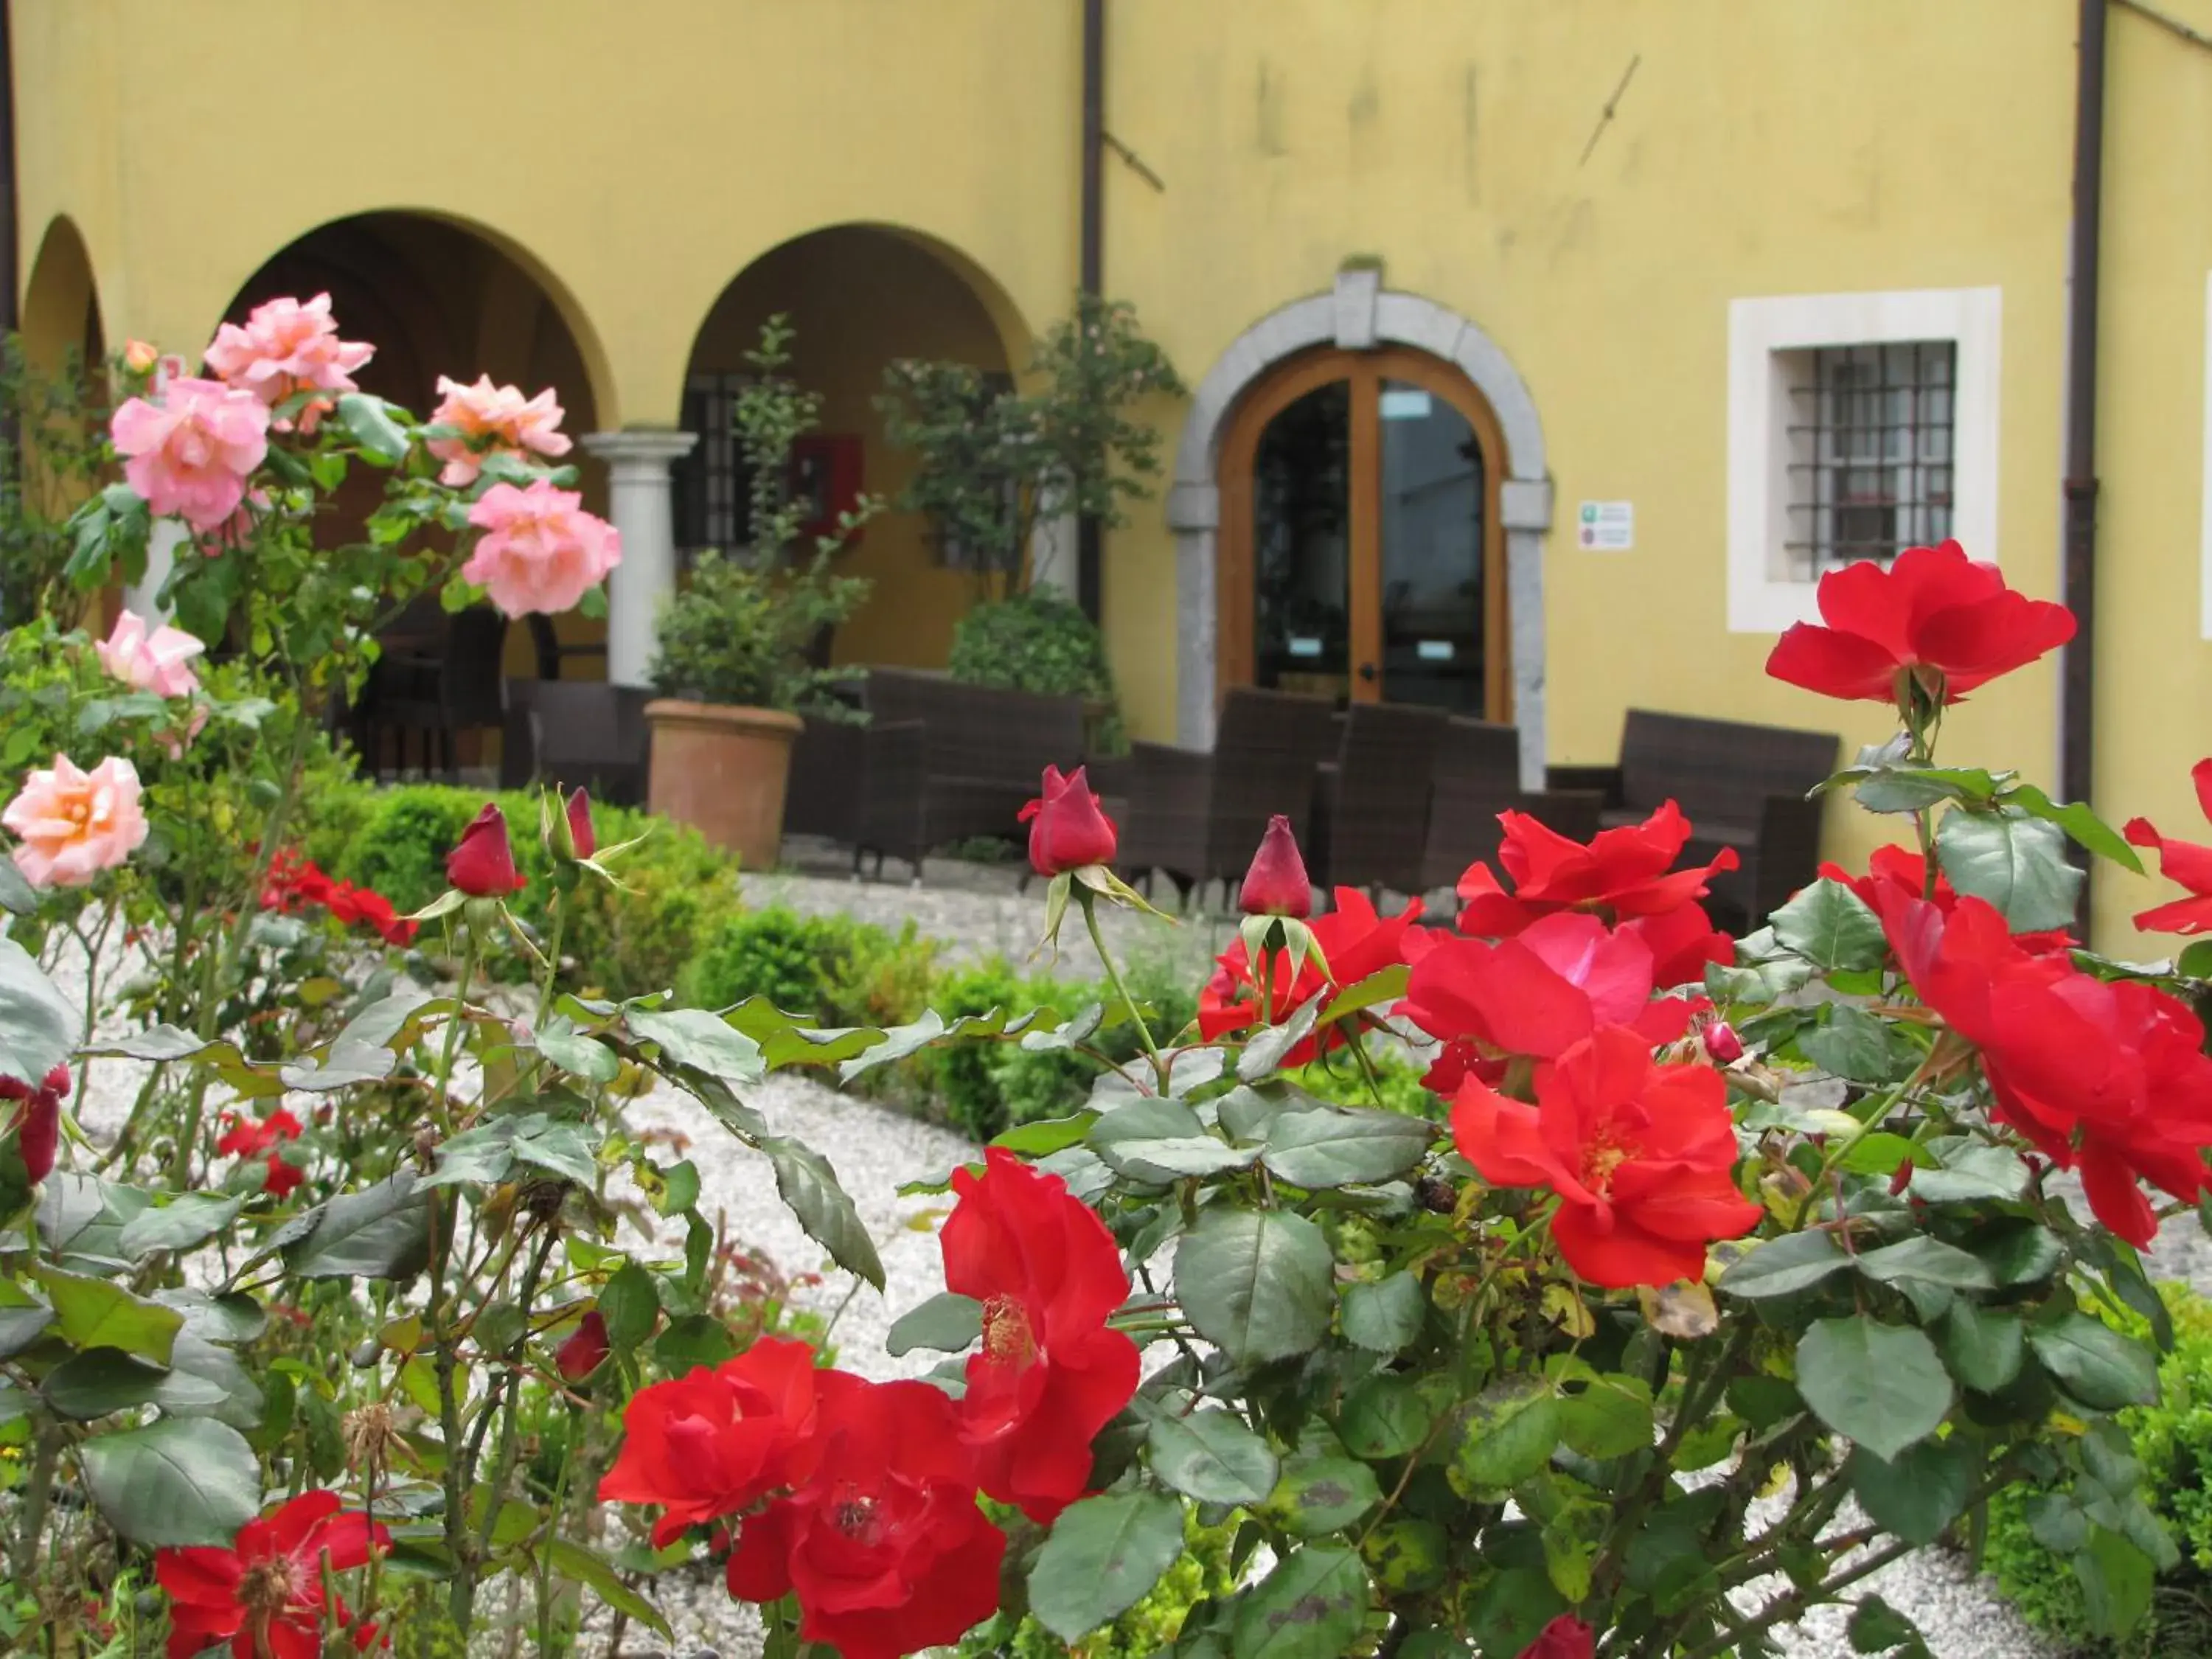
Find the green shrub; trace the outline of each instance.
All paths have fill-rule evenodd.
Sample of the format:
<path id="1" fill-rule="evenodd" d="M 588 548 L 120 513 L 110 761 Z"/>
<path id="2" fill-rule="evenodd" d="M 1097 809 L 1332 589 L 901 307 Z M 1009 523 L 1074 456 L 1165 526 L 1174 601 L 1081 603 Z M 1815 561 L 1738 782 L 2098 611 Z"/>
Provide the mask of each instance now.
<path id="1" fill-rule="evenodd" d="M 1340 1054 L 1316 1059 L 1291 1075 L 1290 1080 L 1310 1094 L 1336 1104 L 1381 1109 L 1415 1117 L 1442 1118 L 1445 1104 L 1422 1085 L 1423 1068 L 1408 1060 L 1380 1052 L 1370 1056 L 1374 1070 L 1373 1086 L 1355 1063 Z"/>
<path id="2" fill-rule="evenodd" d="M 706 941 L 688 979 L 686 992 L 704 1006 L 723 1007 L 760 995 L 781 1010 L 834 1025 L 896 1024 L 916 1018 L 927 1000 L 936 945 L 919 938 L 911 921 L 896 934 L 847 916 L 801 915 L 784 906 L 773 906 L 726 916 Z"/>
<path id="3" fill-rule="evenodd" d="M 1984 1565 L 2027 1620 L 2087 1659 L 2144 1659 L 2212 1651 L 2212 1304 L 2180 1284 L 2160 1286 L 2175 1327 L 2175 1347 L 2160 1363 L 2160 1403 L 2127 1408 L 2118 1416 L 2143 1468 L 2142 1496 L 2180 1550 L 2180 1565 L 2157 1581 L 2151 1617 L 2124 1642 L 2117 1644 L 2096 1636 L 2084 1589 L 2069 1559 L 2051 1551 L 2035 1537 L 2030 1521 L 2041 1491 L 2023 1482 L 1992 1498 Z M 2112 1324 L 2139 1336 L 2148 1333 L 2147 1322 L 2084 1304 Z"/>
<path id="4" fill-rule="evenodd" d="M 994 1045 L 974 1043 L 922 1051 L 910 1064 L 912 1079 L 951 1126 L 973 1139 L 987 1140 L 1006 1126 L 997 1069 L 1001 1052 Z M 983 1014 L 999 1007 L 1014 1014 L 1040 1005 L 1026 999 L 1027 984 L 1003 958 L 993 958 L 944 976 L 933 989 L 930 1003 L 949 1022 L 962 1016 Z"/>
<path id="5" fill-rule="evenodd" d="M 1143 1598 L 1106 1626 L 1086 1636 L 1072 1647 L 1059 1641 L 1030 1616 L 1002 1612 L 964 1637 L 956 1652 L 960 1659 L 1142 1659 L 1173 1646 L 1192 1607 L 1209 1597 L 1226 1595 L 1235 1585 L 1231 1563 L 1236 1527 L 1235 1518 L 1217 1528 L 1200 1527 L 1194 1512 L 1185 1515 L 1185 1552 Z"/>
<path id="6" fill-rule="evenodd" d="M 1126 747 L 1118 712 L 1118 702 L 1102 633 L 1076 605 L 1051 593 L 1032 592 L 973 607 L 957 624 L 947 669 L 955 678 L 978 684 L 1012 687 L 1039 693 L 1078 696 L 1105 705 L 1108 712 L 1092 737 L 1094 749 L 1113 754 Z"/>

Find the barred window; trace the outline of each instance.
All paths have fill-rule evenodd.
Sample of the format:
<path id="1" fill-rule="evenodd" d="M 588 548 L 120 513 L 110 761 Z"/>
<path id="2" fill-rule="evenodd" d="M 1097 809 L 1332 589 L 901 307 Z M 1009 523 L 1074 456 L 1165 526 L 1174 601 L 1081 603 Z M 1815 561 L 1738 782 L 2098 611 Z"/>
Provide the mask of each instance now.
<path id="1" fill-rule="evenodd" d="M 1787 532 L 1784 547 L 1790 580 L 1809 581 L 1836 565 L 1868 558 L 1887 560 L 1906 546 L 1936 544 L 1951 534 L 1956 343 L 1940 340 L 1814 348 L 1784 353 L 1789 392 Z"/>
<path id="2" fill-rule="evenodd" d="M 750 485 L 743 455 L 732 430 L 735 400 L 749 377 L 734 372 L 692 374 L 687 380 L 683 406 L 682 428 L 700 436 L 696 446 L 672 466 L 677 545 L 687 557 L 703 549 L 736 550 L 743 545 L 749 532 Z"/>

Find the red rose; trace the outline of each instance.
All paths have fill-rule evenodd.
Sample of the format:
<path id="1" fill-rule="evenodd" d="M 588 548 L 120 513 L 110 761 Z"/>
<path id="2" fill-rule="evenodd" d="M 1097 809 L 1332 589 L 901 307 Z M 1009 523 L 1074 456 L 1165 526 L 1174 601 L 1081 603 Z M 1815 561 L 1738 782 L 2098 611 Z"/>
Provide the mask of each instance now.
<path id="1" fill-rule="evenodd" d="M 1310 915 L 1311 887 L 1288 817 L 1273 815 L 1240 889 L 1238 905 L 1243 914 L 1304 918 Z"/>
<path id="2" fill-rule="evenodd" d="M 1939 866 L 1930 895 L 1926 884 L 1926 861 L 1922 854 L 1897 844 L 1876 848 L 1869 856 L 1868 874 L 1856 877 L 1830 861 L 1819 866 L 1819 876 L 1846 884 L 1870 908 L 1880 913 L 1887 894 L 1901 900 L 1929 898 L 1947 915 L 1955 908 L 1960 896 Z M 2014 934 L 2015 943 L 2032 952 L 2069 950 L 2074 941 L 2064 928 Z"/>
<path id="3" fill-rule="evenodd" d="M 1424 1082 L 1434 1091 L 1449 1096 L 1479 1059 L 1509 1054 L 1553 1060 L 1604 1026 L 1632 1027 L 1650 1049 L 1680 1039 L 1703 1005 L 1676 999 L 1654 1000 L 1653 958 L 1644 943 L 1627 930 L 1613 931 L 1595 916 L 1564 911 L 1539 920 L 1513 938 L 1494 944 L 1449 937 L 1438 939 L 1416 958 L 1398 1012 L 1448 1047 Z"/>
<path id="4" fill-rule="evenodd" d="M 1863 560 L 1829 572 L 1820 581 L 1816 600 L 1826 626 L 1797 623 L 1784 632 L 1768 658 L 1766 673 L 1788 684 L 1839 699 L 1902 702 L 1907 682 L 1917 681 L 1928 693 L 1952 703 L 1992 678 L 2027 664 L 2073 639 L 2076 621 L 2065 605 L 2028 599 L 2007 586 L 1997 566 L 1970 560 L 1955 539 L 1933 548 L 1907 548 L 1888 564 Z"/>
<path id="5" fill-rule="evenodd" d="M 341 1498 L 332 1491 L 307 1491 L 275 1511 L 242 1525 L 231 1548 L 201 1547 L 162 1548 L 155 1555 L 155 1577 L 172 1600 L 168 1659 L 185 1659 L 226 1642 L 237 1659 L 319 1659 L 325 1613 L 324 1566 L 339 1573 L 359 1568 L 389 1541 L 387 1531 L 359 1512 L 341 1512 Z M 340 1626 L 349 1622 L 342 1602 L 329 1609 Z"/>
<path id="6" fill-rule="evenodd" d="M 2188 890 L 2190 896 L 2148 909 L 2134 917 L 2137 930 L 2190 934 L 2212 932 L 2212 847 L 2165 838 L 2144 818 L 2136 817 L 2124 825 L 2125 838 L 2136 846 L 2159 850 L 2163 875 Z M 2198 762 L 2191 773 L 2202 812 L 2212 820 L 2212 757 Z"/>
<path id="7" fill-rule="evenodd" d="M 931 1646 L 949 1645 L 997 1609 L 1006 1537 L 978 1509 L 969 1451 L 959 1437 L 955 1406 L 943 1392 L 921 1381 L 875 1383 L 833 1370 L 819 1378 L 819 1456 L 812 1474 L 791 1494 L 744 1519 L 726 1574 L 732 1595 L 765 1605 L 795 1589 L 800 1607 L 799 1639 L 823 1644 L 847 1659 L 896 1659 Z"/>
<path id="8" fill-rule="evenodd" d="M 1500 1186 L 1549 1188 L 1560 1197 L 1552 1231 L 1567 1265 L 1587 1281 L 1603 1286 L 1663 1285 L 1703 1275 L 1708 1242 L 1740 1236 L 1756 1224 L 1764 1212 L 1741 1197 L 1731 1176 L 1738 1150 L 1722 1077 L 1706 1066 L 1656 1064 L 1641 1034 L 1609 1026 L 1535 1072 L 1535 1107 L 1503 1097 L 1472 1077 L 1458 1091 L 1450 1116 L 1456 1146 L 1487 1182 Z"/>
<path id="9" fill-rule="evenodd" d="M 1742 1058 L 1746 1051 L 1741 1037 L 1726 1021 L 1713 1021 L 1704 1027 L 1701 1033 L 1702 1044 L 1707 1055 L 1717 1064 L 1724 1066 L 1733 1065 Z"/>
<path id="10" fill-rule="evenodd" d="M 962 1438 L 975 1450 L 977 1484 L 994 1498 L 1019 1504 L 1035 1521 L 1048 1522 L 1086 1491 L 1094 1437 L 1131 1399 L 1139 1378 L 1139 1352 L 1131 1338 L 1104 1325 L 1130 1294 L 1130 1281 L 1113 1238 L 1096 1213 L 1068 1193 L 1061 1178 L 1036 1170 L 1008 1152 L 991 1149 L 981 1177 L 963 1168 L 952 1176 L 957 1200 L 940 1234 L 947 1288 L 982 1302 L 982 1351 L 969 1359 L 959 1417 Z"/>
<path id="11" fill-rule="evenodd" d="M 714 1369 L 697 1368 L 686 1376 L 649 1385 L 634 1395 L 624 1410 L 623 1449 L 598 1489 L 602 1500 L 658 1504 L 665 1510 L 652 1529 L 654 1548 L 664 1548 L 690 1527 L 732 1516 L 791 1479 L 795 1468 L 805 1465 L 816 1411 L 817 1375 L 813 1349 L 801 1341 L 763 1337 L 740 1356 Z"/>
<path id="12" fill-rule="evenodd" d="M 238 1113 L 226 1114 L 227 1130 L 216 1144 L 216 1154 L 246 1158 L 266 1154 L 283 1141 L 296 1139 L 302 1132 L 302 1125 L 288 1109 L 279 1109 L 264 1119 L 257 1120 Z"/>
<path id="13" fill-rule="evenodd" d="M 1572 1615 L 1562 1614 L 1547 1624 L 1534 1642 L 1523 1650 L 1518 1659 L 1593 1659 L 1595 1650 L 1595 1631 Z"/>
<path id="14" fill-rule="evenodd" d="M 1110 864 L 1116 854 L 1116 826 L 1103 814 L 1098 797 L 1089 789 L 1085 767 L 1063 778 L 1056 767 L 1048 764 L 1043 770 L 1041 797 L 1024 805 L 1017 821 L 1031 823 L 1029 847 L 1031 866 L 1040 875 L 1050 877 L 1083 866 Z"/>
<path id="15" fill-rule="evenodd" d="M 1692 985 L 1702 987 L 1707 963 L 1730 965 L 1735 959 L 1735 941 L 1728 933 L 1715 927 L 1703 907 L 1692 902 L 1656 915 L 1632 916 L 1618 924 L 1616 932 L 1638 938 L 1653 954 L 1653 981 L 1659 988 Z"/>
<path id="16" fill-rule="evenodd" d="M 303 1170 L 283 1157 L 281 1152 L 272 1150 L 266 1157 L 263 1191 L 281 1200 L 296 1188 L 304 1180 Z"/>
<path id="17" fill-rule="evenodd" d="M 1618 921 L 1658 918 L 1685 908 L 1694 909 L 1698 933 L 1711 934 L 1711 926 L 1694 902 L 1706 892 L 1711 875 L 1738 867 L 1735 850 L 1723 848 L 1710 865 L 1674 871 L 1670 867 L 1691 838 L 1692 826 L 1670 799 L 1642 823 L 1602 830 L 1587 846 L 1567 838 L 1525 814 L 1510 811 L 1498 815 L 1505 832 L 1498 860 L 1516 884 L 1509 895 L 1487 866 L 1477 863 L 1465 872 L 1455 889 L 1465 902 L 1456 925 L 1463 934 L 1498 939 L 1517 933 L 1540 915 L 1568 908 L 1595 911 Z"/>
<path id="18" fill-rule="evenodd" d="M 391 900 L 368 889 L 352 887 L 348 889 L 349 911 L 348 921 L 368 923 L 389 943 L 402 947 L 412 942 L 420 924 L 398 916 Z"/>
<path id="19" fill-rule="evenodd" d="M 562 1377 L 572 1383 L 580 1382 L 591 1375 L 606 1358 L 611 1348 L 607 1331 L 602 1314 L 595 1308 L 584 1313 L 575 1332 L 556 1350 L 556 1365 Z"/>
<path id="20" fill-rule="evenodd" d="M 525 884 L 514 865 L 506 819 L 496 804 L 488 802 L 464 832 L 459 844 L 447 855 L 446 866 L 449 884 L 466 895 L 477 897 L 501 896 L 520 890 Z"/>
<path id="21" fill-rule="evenodd" d="M 2150 1243 L 2157 1221 L 2137 1182 L 2146 1180 L 2179 1200 L 2194 1200 L 2212 1182 L 2201 1154 L 2212 1141 L 2212 1060 L 2203 1053 L 2203 1027 L 2185 1004 L 2138 981 L 2106 982 L 2077 969 L 2061 954 L 2031 955 L 2008 934 L 2002 915 L 1978 897 L 1961 897 L 1949 917 L 1925 900 L 1886 897 L 1881 914 L 1894 954 L 1923 1001 L 1976 1048 L 1996 1103 L 1996 1114 L 2062 1168 L 2078 1169 L 2094 1212 L 2105 1225 L 2141 1249 Z"/>
<path id="22" fill-rule="evenodd" d="M 1285 955 L 1274 957 L 1269 1023 L 1277 1024 L 1315 998 L 1354 984 L 1402 960 L 1409 942 L 1408 931 L 1422 913 L 1422 901 L 1415 899 L 1399 915 L 1382 919 L 1364 894 L 1349 887 L 1334 890 L 1334 908 L 1310 923 L 1310 932 L 1331 971 L 1326 976 L 1310 955 L 1303 960 L 1294 979 Z M 1197 1021 L 1206 1042 L 1250 1027 L 1260 1020 L 1258 983 L 1241 938 L 1216 959 L 1217 970 L 1201 993 Z M 1334 1025 L 1296 1044 L 1282 1061 L 1285 1068 L 1303 1065 L 1322 1048 L 1340 1046 L 1346 1038 Z"/>
<path id="23" fill-rule="evenodd" d="M 591 814 L 591 803 L 586 791 L 580 787 L 568 797 L 565 809 L 574 857 L 589 860 L 596 851 L 596 837 Z"/>

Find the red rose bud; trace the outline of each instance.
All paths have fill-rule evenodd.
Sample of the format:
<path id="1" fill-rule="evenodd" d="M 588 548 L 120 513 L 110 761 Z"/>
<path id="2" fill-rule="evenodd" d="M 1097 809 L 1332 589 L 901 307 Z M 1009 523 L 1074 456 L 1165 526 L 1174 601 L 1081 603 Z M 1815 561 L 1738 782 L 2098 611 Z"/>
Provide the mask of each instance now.
<path id="1" fill-rule="evenodd" d="M 1743 1057 L 1746 1051 L 1741 1040 L 1727 1022 L 1715 1021 L 1703 1027 L 1702 1036 L 1705 1052 L 1716 1064 L 1724 1066 L 1732 1065 Z"/>
<path id="2" fill-rule="evenodd" d="M 568 797 L 566 805 L 566 813 L 575 858 L 590 859 L 597 849 L 595 834 L 591 815 L 591 802 L 586 791 L 580 787 Z"/>
<path id="3" fill-rule="evenodd" d="M 471 897 L 498 897 L 518 891 L 526 884 L 515 868 L 506 820 L 497 805 L 488 803 L 465 831 L 459 845 L 448 854 L 445 866 L 450 885 Z"/>
<path id="4" fill-rule="evenodd" d="M 605 1325 L 601 1313 L 594 1309 L 584 1314 L 576 1330 L 556 1352 L 556 1364 L 563 1378 L 571 1382 L 580 1382 L 591 1375 L 605 1358 L 611 1348 Z"/>
<path id="5" fill-rule="evenodd" d="M 1048 878 L 1083 866 L 1110 864 L 1116 854 L 1117 829 L 1102 810 L 1098 798 L 1088 787 L 1085 769 L 1079 767 L 1064 778 L 1056 767 L 1048 764 L 1043 770 L 1041 797 L 1024 805 L 1017 821 L 1031 823 L 1029 847 L 1031 866 L 1039 874 Z"/>
<path id="6" fill-rule="evenodd" d="M 1593 1659 L 1595 1650 L 1595 1632 L 1587 1625 L 1569 1614 L 1561 1614 L 1545 1626 L 1534 1643 L 1523 1650 L 1518 1659 Z"/>
<path id="7" fill-rule="evenodd" d="M 1272 817 L 1240 890 L 1239 906 L 1243 914 L 1301 918 L 1310 916 L 1311 907 L 1310 884 L 1288 817 L 1279 814 Z"/>
<path id="8" fill-rule="evenodd" d="M 58 1099 L 66 1098 L 71 1091 L 72 1079 L 69 1067 L 64 1063 L 57 1063 L 47 1073 L 41 1085 L 42 1090 Z"/>
<path id="9" fill-rule="evenodd" d="M 33 1094 L 27 1103 L 19 1129 L 18 1146 L 28 1182 L 33 1185 L 42 1182 L 52 1170 L 55 1162 L 58 1139 L 59 1096 L 43 1090 Z"/>

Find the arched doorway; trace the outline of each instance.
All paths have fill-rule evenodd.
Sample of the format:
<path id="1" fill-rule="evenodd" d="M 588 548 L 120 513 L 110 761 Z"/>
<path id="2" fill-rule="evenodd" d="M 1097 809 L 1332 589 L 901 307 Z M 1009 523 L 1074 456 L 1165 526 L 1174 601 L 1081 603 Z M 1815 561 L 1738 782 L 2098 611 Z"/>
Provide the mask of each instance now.
<path id="1" fill-rule="evenodd" d="M 1505 453 L 1497 417 L 1477 388 L 1454 366 L 1406 347 L 1358 352 L 1327 347 L 1284 363 L 1240 401 L 1222 443 L 1217 678 L 1219 687 L 1249 684 L 1348 699 L 1429 704 L 1500 722 L 1512 718 L 1504 544 L 1498 505 Z"/>
<path id="2" fill-rule="evenodd" d="M 1211 747 L 1226 658 L 1239 663 L 1243 612 L 1243 594 L 1224 591 L 1224 543 L 1241 532 L 1233 515 L 1244 511 L 1229 462 L 1232 440 L 1267 398 L 1285 397 L 1275 414 L 1333 381 L 1346 386 L 1343 419 L 1346 665 L 1352 676 L 1350 573 L 1353 483 L 1359 485 L 1363 511 L 1382 511 L 1382 394 L 1389 383 L 1429 395 L 1427 413 L 1415 416 L 1416 399 L 1403 398 L 1404 420 L 1448 420 L 1438 406 L 1464 420 L 1482 459 L 1483 708 L 1504 709 L 1517 729 L 1523 786 L 1540 788 L 1545 770 L 1543 542 L 1553 507 L 1545 442 L 1533 397 L 1504 352 L 1476 323 L 1432 301 L 1382 287 L 1379 271 L 1364 264 L 1340 271 L 1333 291 L 1299 299 L 1261 319 L 1225 347 L 1193 395 L 1177 449 L 1166 515 L 1176 543 L 1176 741 L 1193 750 Z M 1375 387 L 1374 466 L 1351 468 L 1351 381 L 1346 359 L 1369 363 Z M 1407 630 L 1401 639 L 1418 675 L 1422 635 Z M 1389 609 L 1380 592 L 1372 600 L 1378 622 Z M 1376 659 L 1378 684 L 1389 669 L 1387 659 Z M 1289 377 L 1306 371 L 1317 378 L 1302 386 Z M 1251 439 L 1254 468 L 1261 463 L 1256 434 Z"/>
<path id="3" fill-rule="evenodd" d="M 896 502 L 914 471 L 915 455 L 888 442 L 878 404 L 888 365 L 901 358 L 960 362 L 1006 385 L 1027 364 L 1029 334 L 1009 300 L 988 275 L 957 250 L 918 232 L 877 223 L 844 223 L 809 232 L 761 253 L 727 285 L 700 325 L 689 361 L 681 425 L 700 440 L 674 466 L 674 520 L 679 557 L 740 544 L 746 531 L 746 462 L 730 430 L 733 400 L 750 372 L 746 360 L 769 318 L 786 316 L 794 331 L 787 375 L 821 400 L 821 424 L 794 459 L 831 477 L 836 506 L 860 491 Z M 875 517 L 839 556 L 839 572 L 872 582 L 868 600 L 836 634 L 830 647 L 836 661 L 943 667 L 956 624 L 976 599 L 975 574 L 934 538 L 921 514 L 893 509 Z"/>

